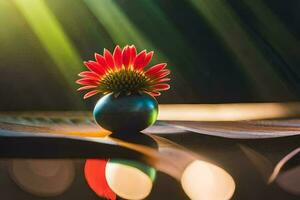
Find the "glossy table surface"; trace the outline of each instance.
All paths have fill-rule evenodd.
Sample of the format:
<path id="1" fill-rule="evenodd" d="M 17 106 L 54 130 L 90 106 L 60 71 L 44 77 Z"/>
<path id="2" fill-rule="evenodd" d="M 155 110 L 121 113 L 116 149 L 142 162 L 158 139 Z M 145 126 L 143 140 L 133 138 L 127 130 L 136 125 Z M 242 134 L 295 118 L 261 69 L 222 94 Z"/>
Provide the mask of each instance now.
<path id="1" fill-rule="evenodd" d="M 204 119 L 188 120 L 178 117 L 179 120 L 169 119 L 167 112 L 175 112 L 165 107 L 159 121 L 153 126 L 140 133 L 129 133 L 111 134 L 96 125 L 88 112 L 15 112 L 0 114 L 0 180 L 2 188 L 0 194 L 5 199 L 101 199 L 106 198 L 119 199 L 233 199 L 300 199 L 300 137 L 299 134 L 300 122 L 297 118 L 279 119 L 275 117 L 270 120 L 238 120 L 237 115 L 229 121 L 219 119 L 215 121 Z M 94 178 L 103 174 L 102 179 Z"/>

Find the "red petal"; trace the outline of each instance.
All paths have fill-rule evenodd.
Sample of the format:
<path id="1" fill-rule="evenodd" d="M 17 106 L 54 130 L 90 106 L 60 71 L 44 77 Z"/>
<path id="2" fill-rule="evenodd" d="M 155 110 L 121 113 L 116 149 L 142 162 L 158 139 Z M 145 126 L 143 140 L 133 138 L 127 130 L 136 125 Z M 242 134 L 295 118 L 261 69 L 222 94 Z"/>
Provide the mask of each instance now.
<path id="1" fill-rule="evenodd" d="M 171 87 L 170 86 L 169 84 L 157 84 L 153 86 L 153 89 L 158 91 L 167 90 Z"/>
<path id="2" fill-rule="evenodd" d="M 115 65 L 114 62 L 114 60 L 112 54 L 106 49 L 104 49 L 104 57 L 108 66 L 109 67 L 113 69 Z"/>
<path id="3" fill-rule="evenodd" d="M 162 63 L 155 65 L 148 69 L 145 73 L 147 76 L 151 76 L 151 75 L 156 73 L 160 71 L 166 67 L 168 65 L 165 63 Z"/>
<path id="4" fill-rule="evenodd" d="M 105 175 L 105 170 L 107 162 L 106 160 L 91 159 L 87 159 L 85 164 L 84 171 L 85 178 L 89 186 L 98 196 L 103 197 L 107 199 L 115 200 L 116 198 L 116 194 L 112 191 L 107 182 Z"/>
<path id="5" fill-rule="evenodd" d="M 154 81 L 157 83 L 165 82 L 170 81 L 170 78 L 161 78 L 161 79 Z"/>
<path id="6" fill-rule="evenodd" d="M 130 48 L 130 56 L 129 67 L 131 64 L 132 66 L 134 62 L 136 57 L 137 53 L 136 49 L 134 45 L 132 45 L 128 48 Z"/>
<path id="7" fill-rule="evenodd" d="M 145 61 L 145 66 L 147 66 L 151 60 L 153 56 L 154 52 L 153 51 L 149 52 L 146 56 Z"/>
<path id="8" fill-rule="evenodd" d="M 145 50 L 141 52 L 137 55 L 137 56 L 134 62 L 134 69 L 142 69 L 145 65 L 146 52 Z"/>
<path id="9" fill-rule="evenodd" d="M 149 79 L 150 77 L 152 81 L 154 81 L 158 79 L 160 79 L 170 74 L 170 70 L 166 69 L 165 69 L 163 70 L 162 70 L 154 74 L 149 75 Z"/>
<path id="10" fill-rule="evenodd" d="M 83 77 L 91 77 L 100 78 L 99 74 L 96 73 L 91 71 L 84 71 L 80 73 L 79 72 L 78 76 Z"/>
<path id="11" fill-rule="evenodd" d="M 93 72 L 89 71 L 84 71 L 86 72 L 80 72 L 82 73 L 78 74 L 80 77 L 87 78 L 97 81 L 99 81 L 101 79 L 99 75 Z"/>
<path id="12" fill-rule="evenodd" d="M 91 85 L 98 86 L 98 85 L 97 81 L 93 80 L 89 78 L 83 78 L 76 81 L 77 84 L 86 85 Z"/>
<path id="13" fill-rule="evenodd" d="M 151 91 L 153 92 L 147 92 L 152 96 L 160 96 L 161 94 L 162 93 L 155 91 Z"/>
<path id="14" fill-rule="evenodd" d="M 123 64 L 126 68 L 129 67 L 130 57 L 130 50 L 129 46 L 128 46 L 124 47 L 124 48 L 122 52 L 122 56 Z"/>
<path id="15" fill-rule="evenodd" d="M 117 45 L 115 49 L 113 54 L 114 60 L 115 65 L 117 69 L 120 69 L 122 66 L 122 53 L 121 48 Z"/>
<path id="16" fill-rule="evenodd" d="M 106 71 L 108 67 L 107 68 L 107 64 L 105 58 L 99 54 L 95 53 L 95 58 L 98 64 Z"/>
<path id="17" fill-rule="evenodd" d="M 87 61 L 89 62 L 84 62 L 84 64 L 87 68 L 96 73 L 101 75 L 105 73 L 104 67 L 103 69 L 97 62 L 91 61 Z"/>
<path id="18" fill-rule="evenodd" d="M 84 86 L 77 89 L 77 91 L 87 90 L 90 89 L 95 88 L 98 86 L 90 85 L 86 85 L 88 86 Z"/>
<path id="19" fill-rule="evenodd" d="M 93 90 L 85 94 L 83 98 L 85 99 L 90 97 L 100 92 L 99 90 Z"/>

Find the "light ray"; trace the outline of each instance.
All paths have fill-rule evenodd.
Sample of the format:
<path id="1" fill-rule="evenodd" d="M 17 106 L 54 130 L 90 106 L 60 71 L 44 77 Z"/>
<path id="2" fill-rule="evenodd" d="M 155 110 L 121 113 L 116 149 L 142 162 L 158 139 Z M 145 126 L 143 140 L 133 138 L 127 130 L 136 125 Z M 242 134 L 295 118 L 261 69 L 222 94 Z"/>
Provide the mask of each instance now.
<path id="1" fill-rule="evenodd" d="M 71 88 L 74 89 L 76 88 L 75 82 L 78 73 L 81 71 L 82 67 L 80 56 L 79 56 L 71 42 L 65 34 L 61 26 L 55 17 L 47 6 L 43 0 L 28 1 L 24 0 L 14 0 L 15 4 L 25 18 L 40 41 L 45 48 L 49 55 L 53 60 L 56 64 L 62 75 L 66 80 Z"/>
<path id="2" fill-rule="evenodd" d="M 260 23 L 255 23 L 259 28 L 259 30 L 267 41 L 269 41 L 275 48 L 283 57 L 286 62 L 291 66 L 296 66 L 300 64 L 299 54 L 300 50 L 300 41 L 292 35 L 284 25 L 261 0 L 255 0 L 247 1 L 243 0 L 244 3 L 250 8 L 257 18 Z"/>
<path id="3" fill-rule="evenodd" d="M 242 23 L 229 5 L 225 1 L 215 0 L 190 0 L 191 3 L 208 22 L 227 46 L 240 65 L 245 71 L 252 83 L 252 84 L 263 98 L 267 98 L 280 95 L 285 97 L 290 95 L 290 93 L 286 86 L 280 79 L 277 73 L 275 73 L 270 62 L 264 56 L 256 46 L 255 43 L 247 32 L 247 31 L 243 29 Z"/>
<path id="4" fill-rule="evenodd" d="M 98 1 L 96 0 L 85 0 L 86 4 L 89 8 L 92 11 L 99 21 L 106 29 L 112 37 L 117 44 L 124 46 L 128 44 L 135 44 L 139 47 L 150 49 L 155 49 L 147 38 L 146 39 L 143 35 L 127 17 L 117 5 L 113 1 L 107 0 Z"/>

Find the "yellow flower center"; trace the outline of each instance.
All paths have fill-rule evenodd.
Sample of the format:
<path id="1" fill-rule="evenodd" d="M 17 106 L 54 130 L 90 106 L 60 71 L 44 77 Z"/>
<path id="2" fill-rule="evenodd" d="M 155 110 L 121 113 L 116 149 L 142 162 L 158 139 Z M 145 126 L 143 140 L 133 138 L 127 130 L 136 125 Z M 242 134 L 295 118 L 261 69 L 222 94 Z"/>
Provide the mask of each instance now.
<path id="1" fill-rule="evenodd" d="M 112 93 L 110 92 L 119 93 L 133 93 L 141 91 L 147 91 L 149 88 L 150 79 L 147 77 L 143 71 L 136 71 L 131 68 L 127 69 L 123 68 L 119 70 L 109 70 L 103 77 L 100 81 L 99 88 L 101 92 L 106 93 Z"/>

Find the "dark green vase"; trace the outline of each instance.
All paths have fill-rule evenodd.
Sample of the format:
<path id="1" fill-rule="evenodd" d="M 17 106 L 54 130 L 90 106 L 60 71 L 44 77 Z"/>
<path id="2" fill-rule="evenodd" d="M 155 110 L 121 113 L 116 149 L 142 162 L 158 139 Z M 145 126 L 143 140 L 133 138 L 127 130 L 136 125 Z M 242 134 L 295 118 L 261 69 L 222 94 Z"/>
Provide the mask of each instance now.
<path id="1" fill-rule="evenodd" d="M 156 120 L 158 112 L 158 106 L 157 102 L 155 98 L 146 93 L 139 94 L 123 95 L 119 95 L 117 98 L 112 92 L 100 98 L 95 107 L 93 113 L 95 119 L 98 124 L 103 128 L 110 131 L 115 132 L 127 132 L 127 134 L 131 132 L 135 132 L 143 130 L 153 124 Z"/>

